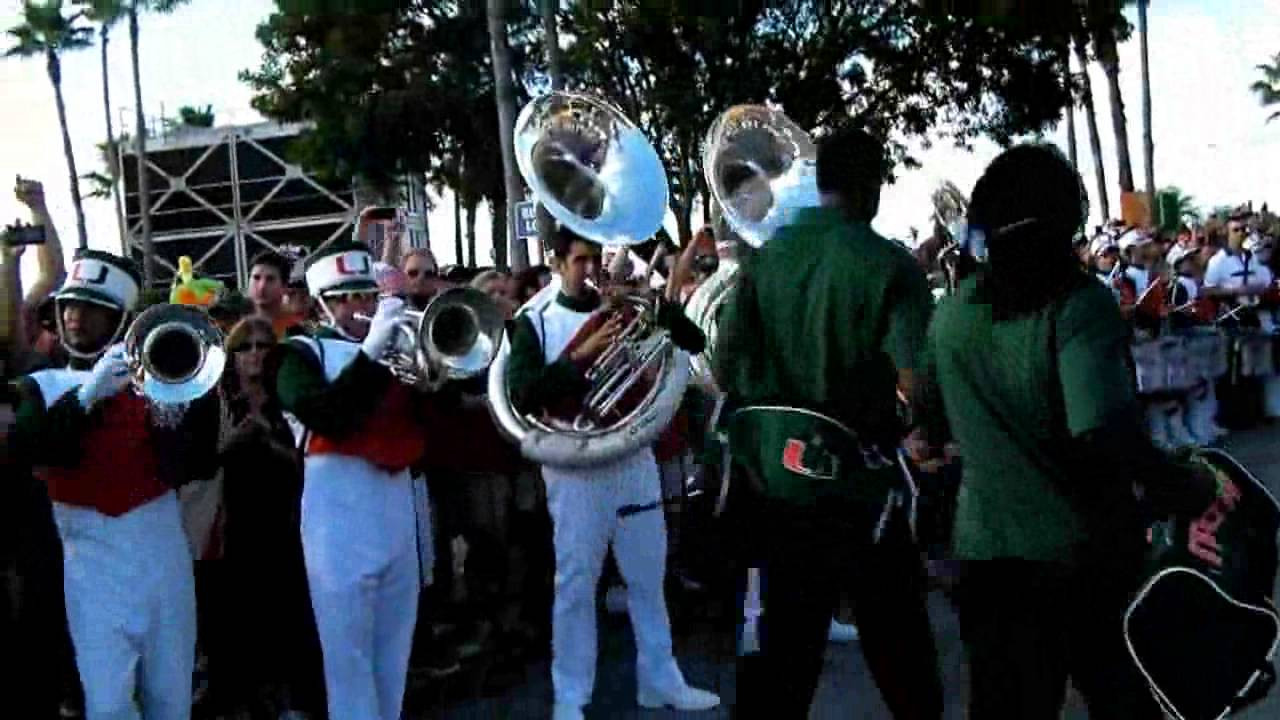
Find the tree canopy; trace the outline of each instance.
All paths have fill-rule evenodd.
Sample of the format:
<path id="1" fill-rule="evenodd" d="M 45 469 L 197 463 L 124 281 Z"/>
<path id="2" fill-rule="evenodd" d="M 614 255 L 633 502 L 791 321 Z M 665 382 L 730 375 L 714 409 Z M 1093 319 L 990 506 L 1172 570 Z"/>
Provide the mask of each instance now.
<path id="1" fill-rule="evenodd" d="M 672 208 L 686 237 L 695 198 L 706 195 L 700 164 L 702 137 L 716 116 L 736 103 L 777 104 L 802 127 L 819 136 L 845 124 L 858 124 L 885 138 L 896 165 L 914 167 L 907 142 L 940 138 L 963 145 L 982 135 L 1006 144 L 1054 125 L 1071 96 L 1065 73 L 1068 34 L 1075 20 L 1036 25 L 980 21 L 977 16 L 939 10 L 913 0 L 736 0 L 726 12 L 692 0 L 620 0 L 610 3 L 568 3 L 558 14 L 566 87 L 599 93 L 619 104 L 660 150 L 671 184 Z M 277 120 L 315 122 L 315 130 L 299 145 L 299 159 L 324 172 L 385 182 L 401 172 L 422 172 L 472 198 L 502 199 L 503 192 L 492 75 L 482 3 L 442 0 L 366 0 L 357 12 L 340 0 L 277 0 L 277 10 L 257 30 L 265 51 L 261 67 L 241 74 L 255 91 L 254 108 Z M 519 103 L 548 88 L 535 1 L 513 0 L 509 35 Z"/>

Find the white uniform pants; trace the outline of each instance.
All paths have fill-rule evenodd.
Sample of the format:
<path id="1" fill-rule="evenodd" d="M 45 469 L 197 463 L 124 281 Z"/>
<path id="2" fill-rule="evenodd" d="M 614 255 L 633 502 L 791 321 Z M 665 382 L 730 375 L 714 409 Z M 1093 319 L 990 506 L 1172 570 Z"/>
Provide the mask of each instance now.
<path id="1" fill-rule="evenodd" d="M 69 625 L 84 693 L 86 720 L 186 720 L 191 714 L 193 669 L 196 637 L 195 598 L 191 555 L 183 527 L 176 493 L 170 492 L 121 516 L 113 518 L 87 508 L 54 503 L 55 518 L 63 542 L 65 595 Z M 141 709 L 135 701 L 135 692 L 141 701 Z"/>
<path id="2" fill-rule="evenodd" d="M 581 707 L 589 702 L 593 691 L 597 656 L 597 631 L 595 594 L 607 549 L 612 544 L 618 567 L 626 583 L 628 607 L 637 647 L 637 679 L 639 686 L 670 692 L 682 687 L 685 681 L 672 655 L 672 642 L 663 585 L 666 556 L 666 539 L 657 466 L 651 451 L 647 448 L 609 466 L 575 469 L 544 467 L 549 509 L 555 527 L 553 536 L 556 561 L 553 631 L 552 677 L 556 703 Z"/>
<path id="3" fill-rule="evenodd" d="M 409 472 L 387 473 L 359 458 L 337 455 L 307 457 L 302 508 L 302 536 L 307 575 L 321 643 L 330 718 L 337 720 L 396 720 L 400 718 L 416 617 L 420 583 L 418 522 L 425 522 L 425 509 L 417 502 Z"/>

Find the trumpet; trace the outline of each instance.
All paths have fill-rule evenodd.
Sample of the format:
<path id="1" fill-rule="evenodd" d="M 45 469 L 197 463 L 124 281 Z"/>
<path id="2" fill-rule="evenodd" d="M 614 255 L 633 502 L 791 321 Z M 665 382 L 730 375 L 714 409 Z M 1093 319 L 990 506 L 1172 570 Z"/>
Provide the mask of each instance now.
<path id="1" fill-rule="evenodd" d="M 447 381 L 473 378 L 485 372 L 494 358 L 501 343 L 505 322 L 501 308 L 486 294 L 476 289 L 463 287 L 448 290 L 435 297 L 424 310 L 406 310 L 388 350 L 378 361 L 388 367 L 397 379 L 408 385 L 429 391 L 439 390 Z M 371 322 L 373 316 L 357 313 L 355 319 Z"/>
<path id="2" fill-rule="evenodd" d="M 135 390 L 155 405 L 180 407 L 205 395 L 216 386 L 227 363 L 222 333 L 203 309 L 185 305 L 160 304 L 143 311 L 131 324 L 124 338 L 125 353 L 132 373 L 132 384 Z"/>

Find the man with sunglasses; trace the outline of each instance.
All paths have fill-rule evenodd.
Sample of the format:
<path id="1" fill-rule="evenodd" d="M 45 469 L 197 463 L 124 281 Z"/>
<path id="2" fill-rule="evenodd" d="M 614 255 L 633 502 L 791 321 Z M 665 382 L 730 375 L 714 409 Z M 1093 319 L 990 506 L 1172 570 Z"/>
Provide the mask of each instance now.
<path id="1" fill-rule="evenodd" d="M 1203 294 L 1219 299 L 1231 307 L 1240 309 L 1234 315 L 1233 324 L 1243 327 L 1259 327 L 1259 316 L 1251 307 L 1256 304 L 1256 298 L 1267 290 L 1273 279 L 1266 264 L 1258 261 L 1245 246 L 1249 236 L 1248 215 L 1241 213 L 1232 216 L 1227 225 L 1227 244 L 1211 257 L 1207 265 L 1203 285 Z"/>
<path id="2" fill-rule="evenodd" d="M 416 309 L 423 310 L 434 296 L 451 285 L 440 277 L 436 261 L 430 250 L 423 248 L 415 248 L 406 252 L 401 261 L 401 268 L 406 278 L 404 291 L 407 299 Z"/>
<path id="3" fill-rule="evenodd" d="M 378 298 L 372 258 L 365 245 L 343 242 L 308 258 L 305 279 L 322 315 L 322 326 L 312 337 L 294 336 L 284 345 L 275 384 L 282 407 L 305 429 L 301 441 L 305 453 L 301 527 L 306 568 L 321 643 L 330 717 L 395 720 L 400 717 L 421 584 L 429 573 L 423 553 L 431 548 L 424 483 L 412 479 L 410 469 L 426 452 L 425 402 L 439 402 L 438 396 L 424 399 L 379 362 L 393 341 L 406 304 L 398 298 Z"/>
<path id="4" fill-rule="evenodd" d="M 54 302 L 58 334 L 71 359 L 68 367 L 35 372 L 19 381 L 17 421 L 9 440 L 15 461 L 33 467 L 47 486 L 63 547 L 66 614 L 80 672 L 87 718 L 143 717 L 148 720 L 189 718 L 196 628 L 193 571 L 175 486 L 211 476 L 215 468 L 218 413 L 214 395 L 190 404 L 177 424 L 161 422 L 147 399 L 129 389 L 133 372 L 122 344 L 115 343 L 127 327 L 140 292 L 140 276 L 130 260 L 98 251 L 81 251 Z"/>

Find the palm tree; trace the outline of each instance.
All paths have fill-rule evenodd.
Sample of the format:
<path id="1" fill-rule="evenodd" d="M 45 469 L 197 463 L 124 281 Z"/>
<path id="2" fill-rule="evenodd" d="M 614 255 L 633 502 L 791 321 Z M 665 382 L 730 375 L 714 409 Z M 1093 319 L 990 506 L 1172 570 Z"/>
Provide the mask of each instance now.
<path id="1" fill-rule="evenodd" d="M 1154 171 L 1153 164 L 1154 148 L 1152 131 L 1151 92 L 1149 72 L 1148 37 L 1148 20 L 1147 16 L 1148 0 L 1138 0 L 1137 4 L 1140 47 L 1143 111 L 1143 147 L 1145 170 L 1145 186 L 1148 193 L 1155 194 Z"/>
<path id="2" fill-rule="evenodd" d="M 137 169 L 137 180 L 142 239 L 144 287 L 151 287 L 154 281 L 154 251 L 151 234 L 149 177 L 147 167 L 146 140 L 147 136 L 141 85 L 139 53 L 139 14 L 148 9 L 158 13 L 168 13 L 188 0 L 132 0 L 126 7 L 129 25 L 135 108 Z"/>
<path id="3" fill-rule="evenodd" d="M 508 208 L 523 196 L 522 182 L 517 172 L 513 150 L 513 135 L 516 111 L 515 104 L 515 92 L 507 33 L 507 21 L 506 17 L 508 0 L 487 0 L 487 16 L 499 127 L 499 133 L 504 172 L 505 202 L 500 208 L 495 202 L 493 215 L 496 221 L 501 221 L 502 228 L 495 221 L 494 234 L 495 265 L 505 267 L 507 257 L 506 248 L 496 241 L 497 237 L 510 238 L 510 268 L 516 272 L 526 269 L 529 265 L 527 242 L 517 238 L 511 227 L 511 214 Z"/>
<path id="4" fill-rule="evenodd" d="M 1177 214 L 1180 221 L 1197 222 L 1201 220 L 1201 213 L 1197 206 L 1193 197 L 1184 193 L 1181 189 L 1175 186 L 1167 186 L 1159 191 L 1161 195 L 1173 196 L 1177 210 Z"/>
<path id="5" fill-rule="evenodd" d="M 1271 64 L 1261 64 L 1256 67 L 1263 72 L 1263 79 L 1251 84 L 1251 89 L 1258 95 L 1262 105 L 1268 107 L 1280 104 L 1280 52 L 1276 52 Z M 1280 118 L 1280 110 L 1276 110 L 1269 115 L 1267 119 L 1268 124 L 1271 120 Z"/>
<path id="6" fill-rule="evenodd" d="M 92 30 L 76 24 L 83 17 L 82 13 L 63 16 L 61 0 L 48 0 L 42 3 L 24 0 L 22 11 L 22 22 L 8 31 L 15 44 L 4 52 L 4 57 L 26 57 L 44 56 L 48 76 L 53 88 L 70 180 L 72 201 L 76 216 L 79 248 L 87 248 L 87 234 L 74 155 L 67 123 L 66 111 L 61 86 L 62 79 L 60 57 L 63 52 L 86 48 L 92 44 Z"/>
<path id="7" fill-rule="evenodd" d="M 1104 223 L 1111 218 L 1099 132 L 1088 69 L 1088 59 L 1084 39 L 1078 36 L 1072 42 L 1081 69 L 1080 78 L 1081 100 L 1084 108 L 1097 187 L 1101 219 Z"/>
<path id="8" fill-rule="evenodd" d="M 1121 192 L 1133 192 L 1134 186 L 1128 143 L 1127 122 L 1119 78 L 1120 72 L 1115 28 L 1111 26 L 1098 28 L 1094 33 L 1093 41 L 1098 63 L 1102 68 L 1108 84 L 1113 130 L 1115 135 L 1119 182 Z"/>
<path id="9" fill-rule="evenodd" d="M 110 30 L 124 15 L 125 8 L 119 0 L 91 0 L 85 16 L 97 25 L 100 42 L 101 74 L 104 114 L 106 122 L 107 138 L 103 156 L 115 152 L 116 144 L 110 96 L 108 53 Z M 123 200 L 119 187 L 119 165 L 114 157 L 108 157 L 106 164 L 108 174 L 90 173 L 98 185 L 90 197 L 102 197 L 113 196 L 115 204 L 122 246 L 127 248 L 126 244 Z M 110 182 L 108 194 L 101 194 L 107 191 L 106 181 Z"/>

